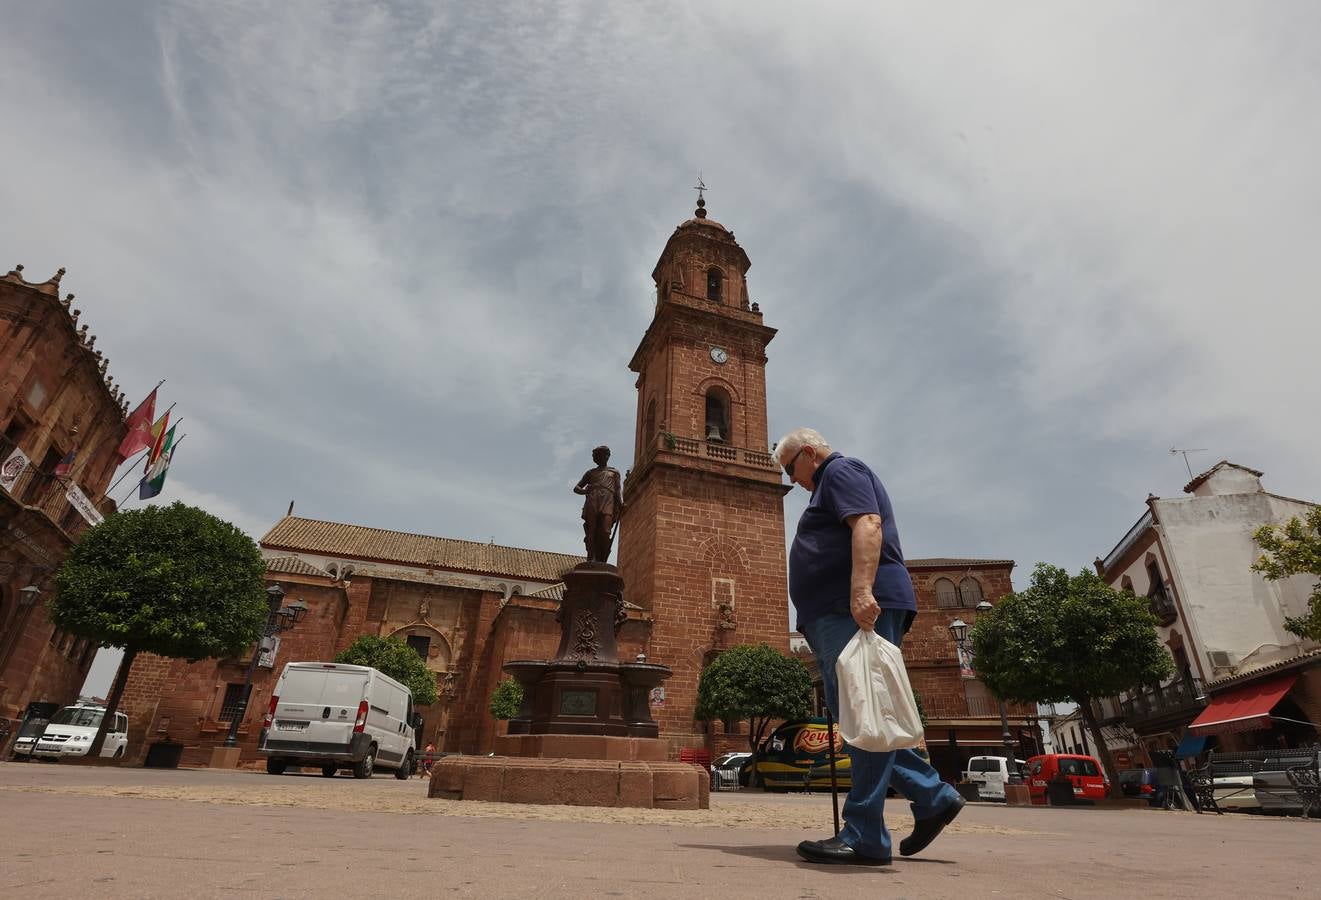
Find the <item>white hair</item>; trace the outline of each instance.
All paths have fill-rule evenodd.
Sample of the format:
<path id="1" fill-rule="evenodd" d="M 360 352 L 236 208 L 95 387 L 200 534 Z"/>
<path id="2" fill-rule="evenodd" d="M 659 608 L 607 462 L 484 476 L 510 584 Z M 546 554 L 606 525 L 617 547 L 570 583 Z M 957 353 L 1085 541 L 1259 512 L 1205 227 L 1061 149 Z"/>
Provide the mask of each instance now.
<path id="1" fill-rule="evenodd" d="M 790 432 L 780 439 L 774 446 L 773 455 L 778 463 L 782 466 L 798 452 L 802 447 L 807 446 L 814 448 L 818 453 L 819 458 L 823 458 L 831 453 L 832 449 L 824 437 L 814 429 L 808 428 L 799 428 Z"/>

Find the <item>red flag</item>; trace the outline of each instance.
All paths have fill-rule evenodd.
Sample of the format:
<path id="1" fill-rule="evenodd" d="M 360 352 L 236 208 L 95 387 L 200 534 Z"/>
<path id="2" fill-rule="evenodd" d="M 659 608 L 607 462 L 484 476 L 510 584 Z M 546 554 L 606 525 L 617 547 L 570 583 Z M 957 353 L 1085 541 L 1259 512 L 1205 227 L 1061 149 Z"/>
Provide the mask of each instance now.
<path id="1" fill-rule="evenodd" d="M 144 474 L 150 470 L 162 451 L 171 410 L 167 410 L 151 427 L 150 433 L 154 439 L 144 467 Z"/>
<path id="2" fill-rule="evenodd" d="M 128 431 L 117 450 L 118 463 L 120 464 L 141 450 L 151 447 L 153 443 L 151 432 L 157 389 L 153 389 L 146 399 L 139 404 L 126 420 Z"/>

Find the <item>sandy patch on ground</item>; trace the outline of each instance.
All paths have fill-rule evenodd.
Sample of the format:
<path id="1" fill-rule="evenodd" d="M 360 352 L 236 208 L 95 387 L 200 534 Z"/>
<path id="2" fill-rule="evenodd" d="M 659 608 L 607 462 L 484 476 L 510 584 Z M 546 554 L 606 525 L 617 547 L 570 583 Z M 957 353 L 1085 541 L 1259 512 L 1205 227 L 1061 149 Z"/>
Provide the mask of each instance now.
<path id="1" fill-rule="evenodd" d="M 831 821 L 831 809 L 827 799 L 821 803 L 769 802 L 759 795 L 712 794 L 710 810 L 667 810 L 543 805 L 428 799 L 423 792 L 403 794 L 397 791 L 364 792 L 345 779 L 325 782 L 299 779 L 286 785 L 181 786 L 31 785 L 0 786 L 0 790 L 53 794 L 320 809 L 356 812 L 385 812 L 406 814 L 619 824 L 756 829 L 819 829 Z M 1013 835 L 1041 834 L 1045 832 L 1005 826 L 956 823 L 950 826 L 950 832 Z M 901 833 L 911 829 L 912 818 L 899 802 L 893 813 L 887 812 L 887 825 Z"/>

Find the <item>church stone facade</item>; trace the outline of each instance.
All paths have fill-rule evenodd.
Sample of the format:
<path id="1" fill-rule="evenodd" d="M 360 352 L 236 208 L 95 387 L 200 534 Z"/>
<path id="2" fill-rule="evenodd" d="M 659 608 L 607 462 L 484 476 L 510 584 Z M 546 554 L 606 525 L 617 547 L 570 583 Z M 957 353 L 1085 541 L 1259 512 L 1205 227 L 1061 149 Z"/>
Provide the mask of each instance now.
<path id="1" fill-rule="evenodd" d="M 768 450 L 766 381 L 767 348 L 775 334 L 747 292 L 748 257 L 728 229 L 708 218 L 701 198 L 695 215 L 671 234 L 654 269 L 656 311 L 630 362 L 638 390 L 634 456 L 625 483 L 618 556 L 628 616 L 618 636 L 619 657 L 667 665 L 674 673 L 652 696 L 652 712 L 675 759 L 685 747 L 720 751 L 746 747 L 746 724 L 700 723 L 693 718 L 699 673 L 716 654 L 732 645 L 764 643 L 790 653 L 783 497 L 789 489 Z M 426 709 L 421 738 L 448 752 L 487 753 L 504 727 L 487 713 L 488 698 L 510 660 L 552 658 L 561 633 L 555 616 L 564 587 L 561 577 L 585 557 L 403 533 L 292 516 L 280 520 L 259 542 L 268 563 L 268 579 L 311 608 L 304 622 L 282 635 L 274 661 L 258 669 L 239 742 L 245 764 L 257 763 L 257 733 L 281 667 L 290 660 L 328 660 L 363 634 L 396 636 L 416 648 L 436 676 L 440 700 Z M 910 562 L 922 613 L 905 647 L 914 684 L 924 697 L 929 715 L 928 743 L 947 778 L 976 747 L 998 746 L 1000 729 L 995 709 L 960 673 L 946 626 L 957 614 L 970 619 L 975 602 L 1008 594 L 1011 561 L 941 559 Z M 184 764 L 203 765 L 223 738 L 239 700 L 246 657 L 196 663 L 139 656 L 123 702 L 131 717 L 130 756 L 141 760 L 153 743 L 182 744 Z M 1015 733 L 1022 734 L 1028 724 L 1024 711 L 1014 710 Z"/>

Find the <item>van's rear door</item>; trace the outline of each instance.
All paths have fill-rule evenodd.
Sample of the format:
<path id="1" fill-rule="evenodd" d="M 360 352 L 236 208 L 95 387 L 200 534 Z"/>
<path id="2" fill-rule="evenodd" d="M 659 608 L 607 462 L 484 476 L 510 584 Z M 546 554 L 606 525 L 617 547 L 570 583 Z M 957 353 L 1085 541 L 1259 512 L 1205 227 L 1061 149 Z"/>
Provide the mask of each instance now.
<path id="1" fill-rule="evenodd" d="M 272 738 L 304 740 L 310 744 L 348 748 L 359 704 L 363 697 L 366 680 L 365 674 L 359 671 L 323 667 L 289 668 L 286 674 L 272 724 Z"/>

